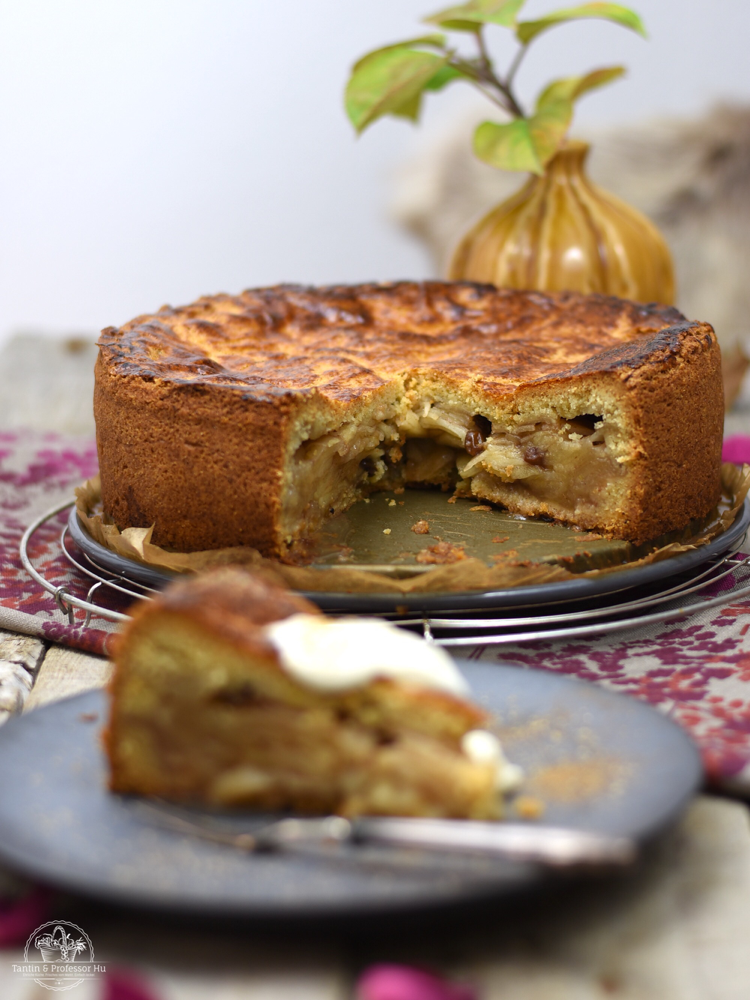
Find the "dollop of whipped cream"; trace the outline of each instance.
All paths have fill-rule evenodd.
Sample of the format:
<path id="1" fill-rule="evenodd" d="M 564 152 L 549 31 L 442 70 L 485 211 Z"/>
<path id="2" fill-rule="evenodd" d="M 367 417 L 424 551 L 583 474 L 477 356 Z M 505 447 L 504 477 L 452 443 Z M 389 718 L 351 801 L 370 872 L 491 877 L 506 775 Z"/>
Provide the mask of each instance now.
<path id="1" fill-rule="evenodd" d="M 420 687 L 435 689 L 462 697 L 470 693 L 467 684 L 451 659 L 443 650 L 410 633 L 382 620 L 362 618 L 332 619 L 316 615 L 298 614 L 265 626 L 266 636 L 276 649 L 284 669 L 301 684 L 320 691 L 333 692 L 360 687 L 378 678 L 391 678 Z"/>
<path id="2" fill-rule="evenodd" d="M 522 783 L 523 773 L 520 767 L 509 762 L 505 756 L 499 739 L 492 732 L 477 729 L 465 733 L 461 740 L 461 748 L 464 754 L 475 763 L 494 765 L 496 769 L 496 784 L 499 792 L 509 792 L 514 790 Z"/>

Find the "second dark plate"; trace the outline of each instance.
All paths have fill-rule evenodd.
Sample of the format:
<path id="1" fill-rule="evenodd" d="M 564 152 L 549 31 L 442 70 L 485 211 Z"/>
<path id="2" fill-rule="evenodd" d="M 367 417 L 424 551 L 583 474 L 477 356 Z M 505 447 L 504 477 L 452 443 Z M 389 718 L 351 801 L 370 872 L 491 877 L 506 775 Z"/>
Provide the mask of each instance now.
<path id="1" fill-rule="evenodd" d="M 271 918 L 382 913 L 449 906 L 531 889 L 552 876 L 545 867 L 497 860 L 484 862 L 479 870 L 460 871 L 424 858 L 415 866 L 383 849 L 359 848 L 328 858 L 310 858 L 292 852 L 248 854 L 161 828 L 149 820 L 138 800 L 109 794 L 100 731 L 107 714 L 106 694 L 95 690 L 12 719 L 0 729 L 0 860 L 37 880 L 108 901 L 184 913 Z M 477 701 L 491 713 L 509 758 L 524 768 L 524 790 L 546 804 L 543 822 L 645 841 L 677 819 L 702 780 L 702 770 L 697 748 L 680 727 L 648 705 L 597 686 L 550 673 L 502 665 L 458 661 Z M 235 813 L 222 821 L 234 832 L 252 829 L 273 817 Z"/>
<path id="2" fill-rule="evenodd" d="M 750 497 L 739 511 L 732 526 L 709 543 L 693 550 L 648 565 L 629 568 L 627 564 L 597 577 L 584 577 L 531 586 L 522 586 L 498 590 L 405 594 L 397 592 L 367 594 L 351 593 L 308 592 L 303 594 L 326 611 L 357 613 L 427 613 L 464 612 L 561 604 L 611 595 L 637 587 L 646 587 L 667 579 L 695 571 L 704 564 L 726 553 L 743 537 L 750 525 Z M 68 523 L 70 537 L 82 552 L 98 566 L 119 577 L 152 588 L 160 589 L 174 578 L 168 573 L 120 556 L 93 540 L 81 524 L 73 506 Z M 542 522 L 521 521 L 521 530 L 528 528 L 531 546 L 543 545 L 545 532 L 556 550 L 566 545 L 566 534 L 573 539 L 576 534 L 573 530 Z M 489 535 L 497 531 L 507 532 L 510 515 L 495 510 L 475 512 L 477 530 Z M 428 516 L 441 495 L 430 491 L 410 491 L 408 524 L 421 513 L 420 502 Z M 398 508 L 386 507 L 387 499 L 383 495 L 375 529 L 384 537 L 379 522 L 385 515 L 398 514 Z M 583 544 L 594 549 L 600 544 L 595 540 Z"/>

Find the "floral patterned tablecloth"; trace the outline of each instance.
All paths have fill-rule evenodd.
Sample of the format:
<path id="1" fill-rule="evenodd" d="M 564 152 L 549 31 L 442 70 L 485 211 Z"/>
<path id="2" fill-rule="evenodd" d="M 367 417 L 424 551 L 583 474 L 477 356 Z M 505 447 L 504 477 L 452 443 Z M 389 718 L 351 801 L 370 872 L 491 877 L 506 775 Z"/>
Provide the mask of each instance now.
<path id="1" fill-rule="evenodd" d="M 69 625 L 67 616 L 58 608 L 53 596 L 45 591 L 24 569 L 19 554 L 19 545 L 23 532 L 33 520 L 61 502 L 72 498 L 74 487 L 97 471 L 96 444 L 89 438 L 66 438 L 56 434 L 20 430 L 0 433 L 0 628 L 36 636 L 93 653 L 107 654 L 109 641 L 117 626 L 97 617 L 88 628 L 83 627 L 83 615 L 79 612 L 75 628 Z M 68 514 L 67 509 L 44 525 L 33 537 L 29 552 L 34 566 L 50 582 L 84 599 L 92 582 L 72 567 L 60 552 L 59 538 Z"/>
<path id="2" fill-rule="evenodd" d="M 710 778 L 726 788 L 750 796 L 750 600 L 707 611 L 675 623 L 652 626 L 586 640 L 537 642 L 533 644 L 505 645 L 499 648 L 468 646 L 460 651 L 473 659 L 504 661 L 575 676 L 649 702 L 681 723 L 699 743 Z M 72 498 L 73 487 L 97 471 L 96 452 L 93 440 L 26 431 L 0 433 L 0 627 L 105 655 L 116 626 L 97 617 L 84 629 L 80 612 L 73 628 L 48 594 L 23 569 L 18 550 L 21 534 L 32 520 L 59 502 Z M 36 533 L 29 551 L 35 565 L 49 580 L 84 598 L 91 584 L 60 553 L 59 535 L 68 513 L 64 511 Z"/>

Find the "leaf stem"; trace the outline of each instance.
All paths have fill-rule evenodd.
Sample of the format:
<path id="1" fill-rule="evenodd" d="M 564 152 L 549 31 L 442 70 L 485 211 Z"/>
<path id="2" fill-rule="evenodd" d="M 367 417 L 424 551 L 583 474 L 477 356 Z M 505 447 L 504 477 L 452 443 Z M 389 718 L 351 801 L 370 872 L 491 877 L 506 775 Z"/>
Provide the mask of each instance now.
<path id="1" fill-rule="evenodd" d="M 476 64 L 454 57 L 448 64 L 454 68 L 460 71 L 463 76 L 487 98 L 504 111 L 510 115 L 515 116 L 516 112 L 503 93 L 477 69 Z"/>
<path id="2" fill-rule="evenodd" d="M 478 66 L 480 79 L 488 84 L 499 92 L 505 100 L 506 109 L 515 117 L 524 118 L 525 114 L 523 110 L 512 91 L 511 84 L 512 80 L 510 73 L 504 82 L 495 72 L 487 50 L 481 27 L 475 35 L 479 52 Z"/>
<path id="3" fill-rule="evenodd" d="M 512 88 L 513 82 L 523 59 L 528 49 L 528 43 L 526 43 L 520 45 L 520 46 L 510 65 L 506 79 L 506 86 L 510 89 Z"/>

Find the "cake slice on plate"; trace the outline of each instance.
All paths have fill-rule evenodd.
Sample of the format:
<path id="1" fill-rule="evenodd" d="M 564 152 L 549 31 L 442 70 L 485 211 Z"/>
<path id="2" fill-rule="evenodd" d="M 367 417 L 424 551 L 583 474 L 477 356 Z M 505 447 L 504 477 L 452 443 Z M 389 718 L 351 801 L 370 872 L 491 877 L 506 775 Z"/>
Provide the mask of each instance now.
<path id="1" fill-rule="evenodd" d="M 157 796 L 175 801 L 319 813 L 488 818 L 499 816 L 502 787 L 515 779 L 514 768 L 504 760 L 497 739 L 483 728 L 487 714 L 467 700 L 468 688 L 453 662 L 442 650 L 379 619 L 327 619 L 311 603 L 240 569 L 222 569 L 173 585 L 153 601 L 143 602 L 120 638 L 111 688 L 111 713 L 104 740 L 110 763 L 110 786 L 116 792 Z"/>

